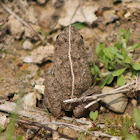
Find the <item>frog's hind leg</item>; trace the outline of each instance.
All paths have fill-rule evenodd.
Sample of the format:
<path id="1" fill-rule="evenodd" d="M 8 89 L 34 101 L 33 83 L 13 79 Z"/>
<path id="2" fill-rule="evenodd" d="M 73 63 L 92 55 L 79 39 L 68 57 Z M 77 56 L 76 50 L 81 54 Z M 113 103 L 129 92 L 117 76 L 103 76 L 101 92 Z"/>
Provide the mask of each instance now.
<path id="1" fill-rule="evenodd" d="M 47 81 L 45 81 L 45 88 L 44 101 L 43 101 L 45 106 L 47 107 L 52 114 L 52 115 L 56 117 L 57 116 L 60 114 L 61 114 L 62 111 L 60 110 L 62 109 L 61 104 L 61 95 L 60 91 L 61 92 L 60 88 L 61 88 L 59 84 L 54 77 L 55 76 L 49 75 L 47 77 Z"/>

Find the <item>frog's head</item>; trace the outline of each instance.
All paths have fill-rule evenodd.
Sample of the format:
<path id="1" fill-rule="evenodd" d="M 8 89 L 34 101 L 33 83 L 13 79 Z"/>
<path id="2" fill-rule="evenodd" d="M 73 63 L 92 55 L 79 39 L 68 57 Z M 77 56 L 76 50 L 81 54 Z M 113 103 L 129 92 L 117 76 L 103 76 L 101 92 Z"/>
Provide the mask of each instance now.
<path id="1" fill-rule="evenodd" d="M 78 47 L 82 47 L 84 43 L 83 41 L 83 37 L 82 37 L 77 29 L 71 25 L 71 26 L 66 27 L 63 31 L 63 32 L 58 35 L 56 39 L 56 43 L 57 42 L 59 46 L 65 44 L 63 43 L 71 44 L 71 47 L 76 46 L 78 50 L 79 49 L 81 49 Z M 70 42 L 68 41 L 71 40 Z"/>

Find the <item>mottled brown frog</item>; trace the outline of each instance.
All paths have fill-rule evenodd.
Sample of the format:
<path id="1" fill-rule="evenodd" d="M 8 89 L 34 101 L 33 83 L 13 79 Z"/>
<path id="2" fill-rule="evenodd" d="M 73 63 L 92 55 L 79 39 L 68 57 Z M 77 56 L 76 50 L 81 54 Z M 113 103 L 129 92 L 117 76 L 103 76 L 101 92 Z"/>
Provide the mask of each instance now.
<path id="1" fill-rule="evenodd" d="M 74 116 L 79 117 L 83 116 L 85 111 L 85 109 L 80 110 L 80 105 L 78 105 L 83 103 L 68 103 L 70 104 L 63 103 L 64 100 L 73 98 L 72 97 L 72 78 L 70 65 L 70 61 L 68 57 L 69 45 L 69 27 L 66 27 L 63 32 L 57 37 L 56 42 L 54 57 L 53 62 L 54 60 L 53 68 L 53 72 L 47 74 L 45 82 L 45 94 L 44 103 L 52 114 L 55 116 L 59 115 L 62 111 L 62 110 L 67 111 L 72 111 L 74 112 Z M 79 34 L 78 30 L 71 26 L 71 57 L 73 69 L 74 79 L 74 88 L 73 97 L 81 97 L 83 93 L 89 89 L 93 83 L 93 79 L 91 73 L 90 67 L 87 61 L 87 59 L 85 51 L 83 39 L 81 35 Z"/>

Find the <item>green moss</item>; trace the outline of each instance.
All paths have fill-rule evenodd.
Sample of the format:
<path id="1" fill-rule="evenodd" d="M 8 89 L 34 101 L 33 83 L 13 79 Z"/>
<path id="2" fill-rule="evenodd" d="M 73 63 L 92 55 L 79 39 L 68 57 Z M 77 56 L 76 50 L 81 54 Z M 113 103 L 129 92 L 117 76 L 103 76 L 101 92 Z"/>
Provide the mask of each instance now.
<path id="1" fill-rule="evenodd" d="M 10 54 L 10 52 L 9 51 L 5 49 L 6 50 L 1 51 L 6 54 Z"/>
<path id="2" fill-rule="evenodd" d="M 31 73 L 28 69 L 27 72 L 26 70 L 27 74 L 31 74 Z"/>
<path id="3" fill-rule="evenodd" d="M 16 60 L 17 58 L 16 57 L 12 57 L 12 60 Z"/>
<path id="4" fill-rule="evenodd" d="M 106 119 L 106 124 L 109 126 L 112 124 L 110 120 L 108 119 Z"/>
<path id="5" fill-rule="evenodd" d="M 38 77 L 39 76 L 41 76 L 41 71 L 39 69 L 37 72 Z"/>
<path id="6" fill-rule="evenodd" d="M 1 78 L 0 81 L 4 81 L 4 78 Z"/>
<path id="7" fill-rule="evenodd" d="M 111 135 L 116 136 L 122 136 L 123 134 L 122 130 L 120 128 L 112 127 L 107 129 L 106 130 L 105 132 Z"/>
<path id="8" fill-rule="evenodd" d="M 22 73 L 18 73 L 18 76 L 19 78 L 23 76 L 23 74 Z"/>
<path id="9" fill-rule="evenodd" d="M 115 125 L 118 125 L 118 120 L 115 119 L 114 122 Z"/>

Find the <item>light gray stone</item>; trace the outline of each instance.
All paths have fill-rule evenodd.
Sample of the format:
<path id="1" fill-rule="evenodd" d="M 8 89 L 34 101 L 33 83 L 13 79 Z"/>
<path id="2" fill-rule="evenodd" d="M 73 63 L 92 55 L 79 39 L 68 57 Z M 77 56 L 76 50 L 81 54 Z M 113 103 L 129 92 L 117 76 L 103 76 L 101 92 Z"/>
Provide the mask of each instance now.
<path id="1" fill-rule="evenodd" d="M 10 17 L 9 15 L 8 22 L 9 29 L 12 35 L 17 39 L 19 39 L 24 31 L 24 27 L 23 27 L 22 23 L 13 16 L 11 15 Z"/>
<path id="2" fill-rule="evenodd" d="M 5 117 L 7 116 L 1 115 L 0 118 L 0 126 L 2 130 L 4 130 L 9 122 L 9 118 Z"/>
<path id="3" fill-rule="evenodd" d="M 21 58 L 23 59 L 23 62 L 28 63 L 33 63 L 32 57 L 28 56 L 26 57 Z"/>
<path id="4" fill-rule="evenodd" d="M 30 41 L 30 39 L 29 41 L 28 39 L 24 41 L 23 45 L 23 49 L 28 50 L 32 50 L 33 49 L 33 45 Z"/>
<path id="5" fill-rule="evenodd" d="M 51 60 L 54 54 L 54 46 L 50 45 L 48 46 L 41 46 L 38 48 L 34 50 L 33 51 L 31 54 L 30 58 L 31 58 L 33 63 L 40 64 L 48 60 Z"/>
<path id="6" fill-rule="evenodd" d="M 32 107 L 36 107 L 36 102 L 37 104 L 36 98 L 36 94 L 33 92 L 27 94 L 23 97 L 23 101 L 26 106 Z"/>
<path id="7" fill-rule="evenodd" d="M 109 11 L 105 11 L 103 14 L 104 19 L 103 23 L 106 24 L 110 23 L 120 18 L 116 15 L 115 14 L 116 11 L 114 10 L 107 10 Z"/>
<path id="8" fill-rule="evenodd" d="M 95 20 L 96 22 L 97 18 L 95 14 L 95 10 L 96 12 L 98 8 L 97 6 L 89 5 L 85 5 L 87 6 L 83 6 L 83 13 L 82 13 L 80 8 L 78 8 L 76 13 L 75 14 L 75 15 L 72 20 L 71 23 L 80 22 L 89 22 L 87 23 L 92 24 Z M 75 11 L 75 10 L 79 4 L 79 1 L 73 0 L 67 0 L 64 7 L 65 12 L 65 16 L 62 16 L 59 20 L 59 24 L 64 26 L 68 26 L 70 23 L 71 17 L 73 16 L 73 12 L 71 11 Z M 85 14 L 86 18 L 84 17 Z M 83 14 L 84 12 L 84 15 Z"/>
<path id="9" fill-rule="evenodd" d="M 109 109 L 117 113 L 123 113 L 125 111 L 128 101 L 128 100 L 127 96 L 121 93 L 117 94 L 109 95 L 103 98 L 102 101 L 103 102 L 106 104 Z M 105 86 L 102 90 L 102 93 L 106 93 L 111 91 L 115 89 L 114 88 Z"/>
<path id="10" fill-rule="evenodd" d="M 36 1 L 40 4 L 45 4 L 46 0 L 38 0 Z"/>
<path id="11" fill-rule="evenodd" d="M 44 94 L 45 86 L 43 85 L 35 85 L 35 90 L 36 88 L 38 92 L 42 94 Z"/>
<path id="12" fill-rule="evenodd" d="M 43 85 L 43 84 L 45 80 L 44 78 L 40 78 L 34 82 L 38 85 Z"/>

